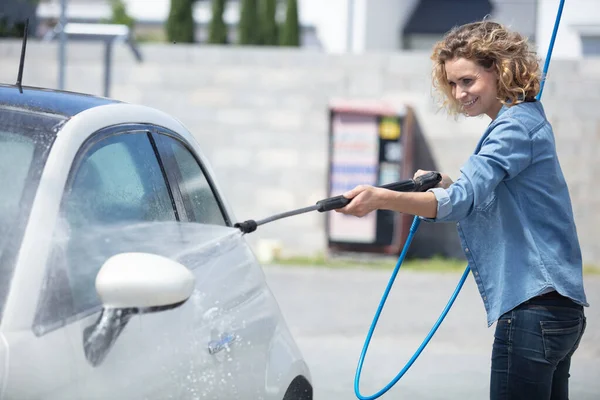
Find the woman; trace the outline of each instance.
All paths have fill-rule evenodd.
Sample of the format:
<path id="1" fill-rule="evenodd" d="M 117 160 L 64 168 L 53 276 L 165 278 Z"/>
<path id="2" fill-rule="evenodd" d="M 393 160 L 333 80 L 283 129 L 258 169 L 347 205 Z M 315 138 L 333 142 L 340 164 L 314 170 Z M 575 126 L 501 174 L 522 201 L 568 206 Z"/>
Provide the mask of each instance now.
<path id="1" fill-rule="evenodd" d="M 429 221 L 456 222 L 460 240 L 485 306 L 489 327 L 497 321 L 492 354 L 490 395 L 492 399 L 567 399 L 571 356 L 578 346 L 586 325 L 583 306 L 588 306 L 583 286 L 581 254 L 568 189 L 557 158 L 552 128 L 546 118 L 542 105 L 535 98 L 540 89 L 540 70 L 536 56 L 523 36 L 489 20 L 454 28 L 433 49 L 433 84 L 445 98 L 444 105 L 452 114 L 463 113 L 469 116 L 487 115 L 492 120 L 472 154 L 461 169 L 459 178 L 454 182 L 445 174 L 439 186 L 424 193 L 395 192 L 362 184 L 343 195 L 354 200 L 337 212 L 361 217 L 376 209 L 387 209 L 420 216 Z M 414 176 L 427 172 L 419 170 Z"/>

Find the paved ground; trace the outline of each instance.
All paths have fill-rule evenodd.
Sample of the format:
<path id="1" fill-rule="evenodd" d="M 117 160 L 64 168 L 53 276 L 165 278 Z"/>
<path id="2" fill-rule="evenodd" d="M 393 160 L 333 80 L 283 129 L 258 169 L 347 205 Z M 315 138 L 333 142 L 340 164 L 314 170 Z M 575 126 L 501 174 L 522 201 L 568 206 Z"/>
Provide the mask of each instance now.
<path id="1" fill-rule="evenodd" d="M 279 302 L 285 317 L 311 369 L 315 391 L 315 400 L 349 400 L 355 398 L 353 386 L 356 368 L 365 337 L 391 272 L 363 269 L 322 269 L 303 267 L 265 267 L 268 282 Z M 440 328 L 420 357 L 394 388 L 380 399 L 484 399 L 488 397 L 490 357 L 494 326 L 487 328 L 484 308 L 472 278 L 469 277 L 453 307 Z M 360 390 L 363 395 L 370 395 L 382 388 L 395 376 L 410 358 L 430 329 L 447 302 L 460 277 L 458 273 L 425 273 L 401 271 L 389 297 L 372 340 L 362 373 Z M 586 290 L 591 307 L 586 309 L 588 327 L 579 349 L 574 358 L 571 373 L 571 398 L 575 400 L 590 400 L 600 398 L 600 309 L 593 306 L 600 304 L 600 276 L 586 276 Z"/>

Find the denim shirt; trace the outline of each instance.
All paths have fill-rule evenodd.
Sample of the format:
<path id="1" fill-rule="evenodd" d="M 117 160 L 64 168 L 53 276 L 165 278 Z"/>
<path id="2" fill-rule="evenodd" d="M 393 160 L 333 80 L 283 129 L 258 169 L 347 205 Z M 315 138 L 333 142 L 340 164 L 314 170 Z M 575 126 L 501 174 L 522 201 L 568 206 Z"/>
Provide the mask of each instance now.
<path id="1" fill-rule="evenodd" d="M 498 115 L 489 125 L 469 159 L 462 167 L 460 177 L 447 189 L 439 188 L 429 189 L 435 194 L 438 203 L 436 219 L 422 218 L 428 221 L 456 221 L 461 244 L 486 309 L 488 326 L 492 325 L 500 316 L 527 300 L 552 289 L 582 305 L 588 306 L 583 286 L 582 259 L 568 189 L 557 156 L 552 128 L 539 101 L 531 101 L 509 107 L 503 106 Z"/>

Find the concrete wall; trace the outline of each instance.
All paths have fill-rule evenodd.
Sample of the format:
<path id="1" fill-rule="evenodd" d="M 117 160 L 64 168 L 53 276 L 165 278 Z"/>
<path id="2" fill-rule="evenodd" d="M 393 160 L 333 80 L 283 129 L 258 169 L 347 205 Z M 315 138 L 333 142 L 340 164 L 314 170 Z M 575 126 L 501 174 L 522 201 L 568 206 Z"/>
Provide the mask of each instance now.
<path id="1" fill-rule="evenodd" d="M 334 98 L 375 99 L 410 105 L 415 110 L 422 135 L 421 149 L 440 170 L 456 177 L 458 169 L 467 158 L 489 121 L 484 117 L 455 120 L 438 111 L 432 99 L 429 80 L 430 62 L 427 53 L 387 53 L 364 55 L 330 55 L 287 49 L 226 48 L 194 46 L 142 45 L 144 63 L 136 64 L 126 47 L 116 46 L 111 97 L 158 108 L 179 118 L 195 135 L 203 147 L 232 205 L 239 220 L 260 219 L 281 212 L 310 205 L 326 196 L 328 157 L 328 103 Z M 586 262 L 600 264 L 600 245 L 597 239 L 600 222 L 600 189 L 596 182 L 600 172 L 597 152 L 600 148 L 600 60 L 585 59 L 576 61 L 553 60 L 550 77 L 543 96 L 548 116 L 555 128 L 559 154 L 571 191 L 579 234 Z M 324 215 L 315 212 L 278 221 L 263 226 L 247 238 L 253 246 L 258 246 L 259 240 L 276 239 L 282 243 L 285 254 L 313 254 L 326 250 Z M 103 47 L 93 44 L 69 43 L 68 51 L 67 89 L 95 94 L 102 94 Z M 57 83 L 57 48 L 55 43 L 32 43 L 28 44 L 23 83 L 33 86 L 55 87 Z M 415 240 L 415 251 L 460 254 L 452 224 L 425 226 Z M 0 82 L 12 83 L 16 80 L 20 43 L 16 41 L 0 41 Z M 433 250 L 427 250 L 425 240 L 433 231 L 447 235 L 445 241 L 434 243 Z"/>

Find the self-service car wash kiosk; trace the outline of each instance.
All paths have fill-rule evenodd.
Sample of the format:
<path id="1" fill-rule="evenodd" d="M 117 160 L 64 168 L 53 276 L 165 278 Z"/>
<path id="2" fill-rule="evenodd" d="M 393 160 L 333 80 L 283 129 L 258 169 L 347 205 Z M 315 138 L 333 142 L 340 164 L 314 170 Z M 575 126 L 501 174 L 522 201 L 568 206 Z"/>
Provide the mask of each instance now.
<path id="1" fill-rule="evenodd" d="M 413 164 L 415 116 L 411 108 L 405 105 L 397 106 L 382 102 L 372 102 L 345 100 L 335 100 L 330 103 L 329 112 L 329 151 L 328 196 L 339 195 L 361 184 L 366 184 L 375 186 L 412 178 L 415 170 Z M 326 213 L 326 229 L 329 253 L 354 252 L 367 252 L 385 254 L 398 254 L 406 238 L 413 217 L 387 210 L 378 210 L 360 218 L 335 212 Z"/>

